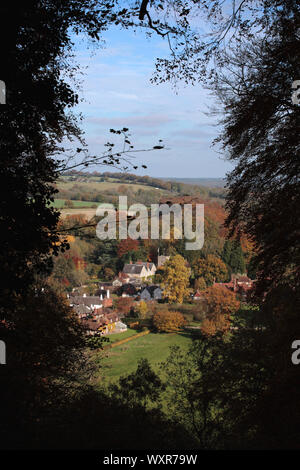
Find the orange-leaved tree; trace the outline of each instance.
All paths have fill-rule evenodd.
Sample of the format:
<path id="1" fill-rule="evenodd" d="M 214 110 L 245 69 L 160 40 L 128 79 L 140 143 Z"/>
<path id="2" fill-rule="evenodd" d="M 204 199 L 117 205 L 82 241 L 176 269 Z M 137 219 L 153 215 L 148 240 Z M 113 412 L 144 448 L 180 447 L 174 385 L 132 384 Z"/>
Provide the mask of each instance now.
<path id="1" fill-rule="evenodd" d="M 118 257 L 122 257 L 125 254 L 131 251 L 138 251 L 139 249 L 139 241 L 134 239 L 129 238 L 121 240 L 118 244 L 117 251 Z"/>
<path id="2" fill-rule="evenodd" d="M 153 324 L 156 329 L 161 332 L 175 332 L 180 330 L 186 323 L 184 316 L 180 312 L 172 311 L 161 311 L 156 313 L 153 317 Z"/>
<path id="3" fill-rule="evenodd" d="M 201 326 L 202 332 L 208 334 L 214 334 L 218 331 L 227 331 L 230 327 L 230 316 L 238 310 L 240 303 L 237 299 L 234 293 L 225 287 L 217 286 L 213 286 L 206 289 L 207 290 L 203 293 L 207 306 L 207 315 Z"/>
<path id="4" fill-rule="evenodd" d="M 132 298 L 128 297 L 119 297 L 114 303 L 114 308 L 120 313 L 127 315 L 133 310 L 134 302 Z"/>

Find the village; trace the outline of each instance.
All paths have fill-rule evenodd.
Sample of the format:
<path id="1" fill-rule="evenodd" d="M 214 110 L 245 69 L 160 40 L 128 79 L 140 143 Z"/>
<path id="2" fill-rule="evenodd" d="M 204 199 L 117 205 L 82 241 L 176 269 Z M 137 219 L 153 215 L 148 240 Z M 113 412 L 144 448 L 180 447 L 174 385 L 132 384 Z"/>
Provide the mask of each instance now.
<path id="1" fill-rule="evenodd" d="M 116 333 L 121 333 L 127 331 L 127 323 L 123 320 L 127 316 L 131 316 L 132 311 L 143 302 L 153 304 L 157 304 L 164 302 L 163 289 L 159 284 L 153 284 L 153 278 L 157 270 L 162 268 L 166 262 L 170 259 L 170 256 L 158 256 L 157 267 L 154 263 L 143 261 L 131 262 L 124 265 L 123 269 L 113 281 L 109 282 L 100 282 L 97 290 L 92 296 L 85 293 L 80 295 L 75 287 L 68 297 L 69 303 L 78 317 L 88 336 L 104 336 Z M 255 281 L 251 280 L 247 275 L 232 275 L 230 282 L 214 282 L 213 287 L 225 288 L 232 292 L 242 300 L 246 302 L 247 296 L 252 289 Z M 190 293 L 190 301 L 195 304 L 205 301 L 204 300 L 203 292 L 198 289 Z M 118 308 L 118 299 L 131 299 L 128 303 L 129 308 L 126 314 L 122 309 Z M 135 322 L 135 326 L 138 326 L 139 322 Z"/>

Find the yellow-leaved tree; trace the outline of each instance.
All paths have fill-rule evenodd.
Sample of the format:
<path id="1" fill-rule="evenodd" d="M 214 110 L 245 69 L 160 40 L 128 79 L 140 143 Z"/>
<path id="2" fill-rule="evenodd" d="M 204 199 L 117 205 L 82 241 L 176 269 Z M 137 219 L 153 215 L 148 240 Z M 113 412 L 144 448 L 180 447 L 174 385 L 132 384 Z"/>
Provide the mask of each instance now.
<path id="1" fill-rule="evenodd" d="M 138 315 L 139 319 L 145 319 L 148 311 L 148 307 L 145 301 L 143 300 L 141 300 L 139 304 L 138 304 L 136 308 Z"/>
<path id="2" fill-rule="evenodd" d="M 224 282 L 228 276 L 228 271 L 227 267 L 223 261 L 218 257 L 214 255 L 208 254 L 206 258 L 199 258 L 193 263 L 193 267 L 195 278 L 203 278 L 208 286 L 212 285 L 214 281 L 219 282 Z"/>
<path id="3" fill-rule="evenodd" d="M 162 295 L 170 301 L 168 302 L 173 302 L 182 303 L 185 297 L 189 295 L 191 289 L 188 288 L 189 284 L 190 273 L 190 269 L 187 264 L 186 260 L 180 255 L 176 255 L 169 258 L 163 266 L 163 275 L 162 273 L 163 280 L 161 285 L 164 290 Z"/>

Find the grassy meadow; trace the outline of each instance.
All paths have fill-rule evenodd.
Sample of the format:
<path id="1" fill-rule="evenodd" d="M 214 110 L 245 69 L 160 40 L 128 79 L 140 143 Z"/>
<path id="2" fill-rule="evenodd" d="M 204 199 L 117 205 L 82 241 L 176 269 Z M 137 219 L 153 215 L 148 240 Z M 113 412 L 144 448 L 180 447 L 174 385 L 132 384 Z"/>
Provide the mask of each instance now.
<path id="1" fill-rule="evenodd" d="M 104 382 L 113 382 L 118 380 L 120 376 L 129 374 L 135 371 L 139 360 L 143 358 L 147 358 L 154 371 L 159 372 L 159 364 L 167 359 L 170 353 L 170 346 L 180 346 L 186 351 L 190 345 L 193 337 L 187 333 L 183 332 L 175 334 L 151 333 L 110 349 L 105 350 L 98 353 L 95 358 L 99 363 L 100 366 L 98 380 L 99 385 L 104 379 Z M 118 340 L 123 339 L 131 335 L 134 330 L 128 331 L 120 334 Z"/>
<path id="2" fill-rule="evenodd" d="M 88 201 L 71 200 L 75 209 L 78 208 L 90 208 L 98 205 L 96 202 Z M 58 209 L 60 209 L 65 208 L 65 199 L 55 199 L 54 201 L 51 205 Z M 67 208 L 69 210 L 72 208 Z"/>

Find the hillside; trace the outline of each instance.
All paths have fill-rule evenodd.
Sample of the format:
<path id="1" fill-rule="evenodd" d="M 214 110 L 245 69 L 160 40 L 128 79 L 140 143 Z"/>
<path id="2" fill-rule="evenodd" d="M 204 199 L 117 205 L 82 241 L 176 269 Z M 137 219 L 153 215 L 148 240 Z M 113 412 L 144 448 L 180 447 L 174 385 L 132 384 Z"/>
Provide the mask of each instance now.
<path id="1" fill-rule="evenodd" d="M 118 204 L 118 196 L 127 196 L 129 205 L 136 203 L 141 203 L 147 206 L 151 204 L 158 203 L 160 199 L 165 197 L 192 196 L 200 197 L 205 200 L 212 200 L 224 204 L 225 192 L 224 188 L 215 186 L 209 187 L 200 184 L 200 179 L 191 179 L 189 184 L 171 178 L 169 182 L 159 178 L 154 178 L 127 173 L 115 173 L 107 172 L 101 173 L 95 172 L 91 173 L 75 171 L 71 171 L 58 180 L 56 186 L 58 193 L 54 203 L 56 207 L 67 213 L 78 212 L 78 210 L 96 208 L 99 203 L 107 203 Z"/>

